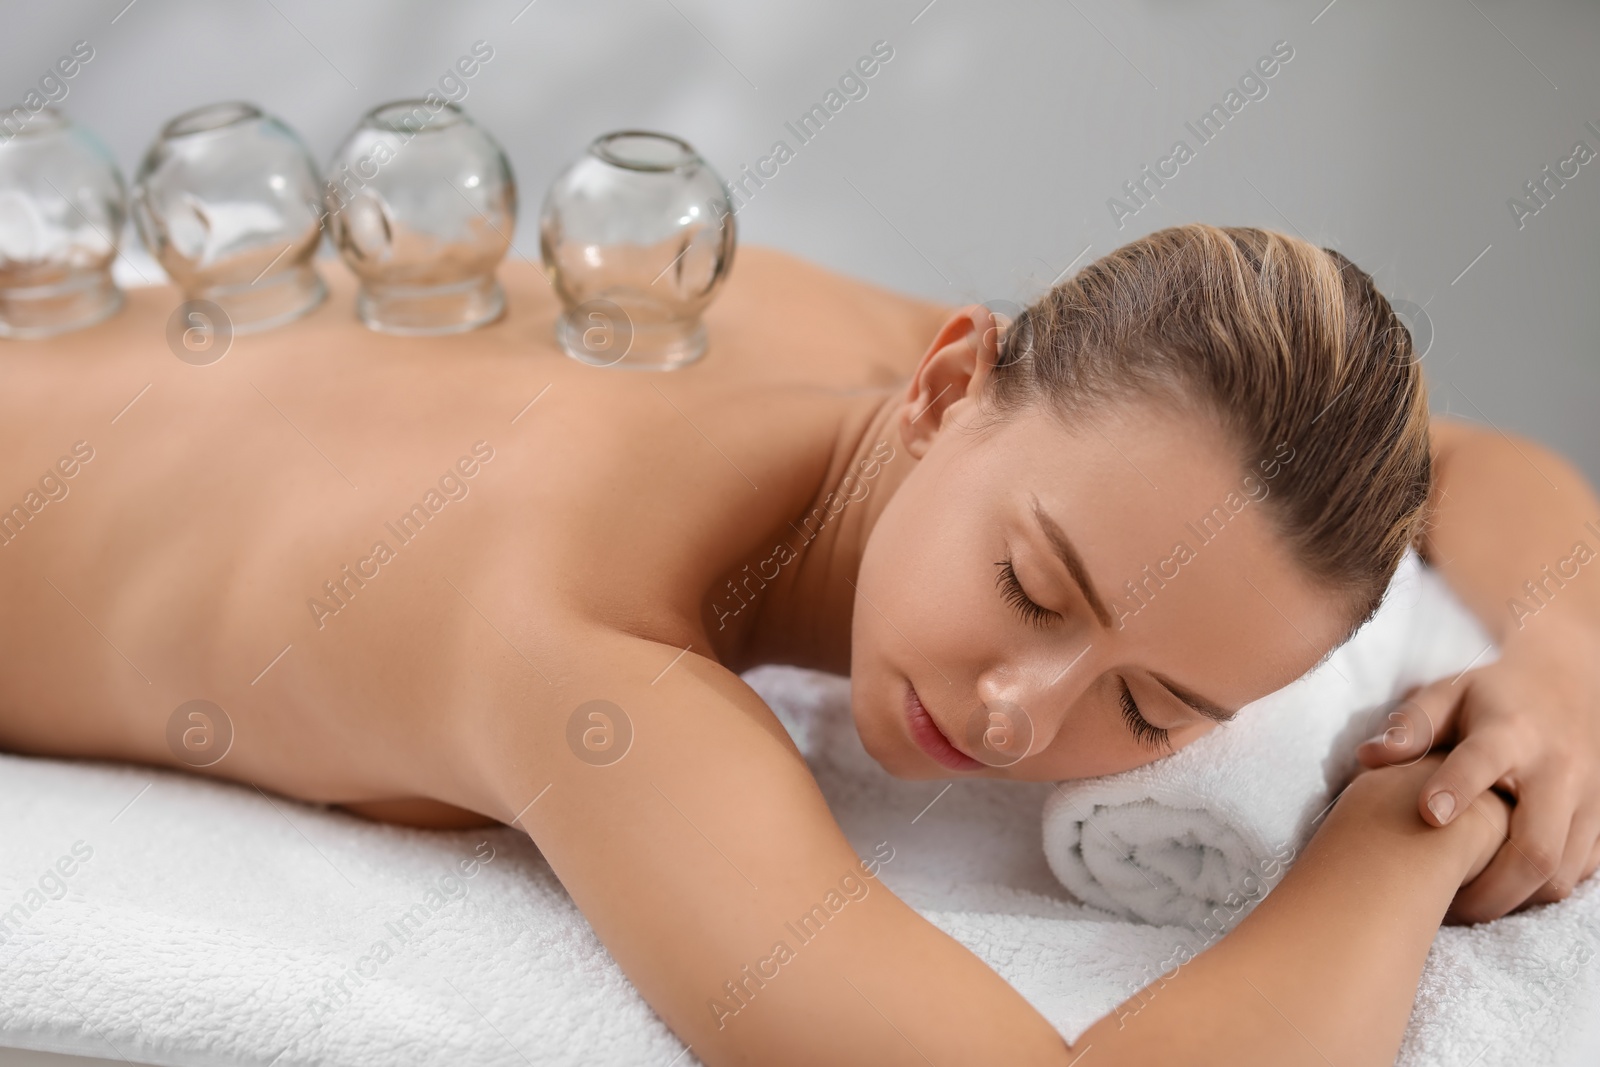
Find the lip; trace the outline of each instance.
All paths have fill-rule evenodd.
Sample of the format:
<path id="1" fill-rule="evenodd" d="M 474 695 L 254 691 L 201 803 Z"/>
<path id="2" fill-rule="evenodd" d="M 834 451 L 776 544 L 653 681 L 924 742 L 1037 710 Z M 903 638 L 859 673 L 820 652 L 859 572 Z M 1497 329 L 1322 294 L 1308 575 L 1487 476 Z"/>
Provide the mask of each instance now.
<path id="1" fill-rule="evenodd" d="M 986 766 L 981 762 L 972 758 L 955 747 L 938 726 L 922 703 L 913 686 L 908 679 L 904 699 L 905 713 L 910 734 L 917 745 L 927 756 L 942 766 L 952 770 L 971 770 Z"/>

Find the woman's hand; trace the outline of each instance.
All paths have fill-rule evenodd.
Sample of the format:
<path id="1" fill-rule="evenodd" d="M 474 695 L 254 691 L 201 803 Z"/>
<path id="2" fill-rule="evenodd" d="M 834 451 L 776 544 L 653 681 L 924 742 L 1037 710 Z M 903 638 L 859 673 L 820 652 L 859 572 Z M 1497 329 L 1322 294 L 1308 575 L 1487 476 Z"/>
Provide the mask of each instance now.
<path id="1" fill-rule="evenodd" d="M 1501 802 L 1486 790 L 1496 785 L 1516 797 L 1509 835 L 1485 870 L 1455 898 L 1449 917 L 1466 923 L 1495 919 L 1520 906 L 1563 899 L 1600 865 L 1600 634 L 1571 624 L 1510 632 L 1499 660 L 1414 690 L 1390 718 L 1390 728 L 1357 749 L 1364 766 L 1415 763 L 1436 744 L 1454 744 L 1446 758 L 1422 780 L 1416 802 L 1420 814 L 1430 825 L 1443 826 L 1461 818 L 1472 807 Z"/>
<path id="2" fill-rule="evenodd" d="M 1340 797 L 1340 804 L 1356 807 L 1365 826 L 1405 832 L 1416 827 L 1416 800 L 1419 789 L 1441 775 L 1449 759 L 1443 752 L 1424 752 L 1420 758 L 1389 764 L 1380 764 L 1359 773 Z M 1460 879 L 1463 893 L 1486 870 L 1507 843 L 1507 830 L 1514 808 L 1493 789 L 1486 789 L 1451 820 L 1459 841 L 1464 865 Z M 1459 909 L 1460 893 L 1448 916 L 1454 917 Z"/>
<path id="3" fill-rule="evenodd" d="M 1416 801 L 1423 820 L 1436 827 L 1453 822 L 1493 784 L 1515 796 L 1509 839 L 1479 877 L 1457 897 L 1450 917 L 1470 922 L 1494 919 L 1520 906 L 1562 899 L 1600 864 L 1600 566 L 1600 498 L 1574 465 L 1535 442 L 1494 429 L 1437 417 L 1432 423 L 1434 491 L 1421 551 L 1500 646 L 1500 659 L 1415 691 L 1383 737 L 1362 745 L 1363 763 L 1411 762 L 1437 744 L 1454 745 L 1443 765 L 1423 783 Z"/>
<path id="4" fill-rule="evenodd" d="M 1413 762 L 1365 770 L 1347 785 L 1281 883 L 1223 939 L 1165 974 L 1087 1030 L 1072 1048 L 1085 1067 L 1095 1064 L 1209 1063 L 1279 1067 L 1286 1063 L 1374 1067 L 1393 1064 L 1402 1042 L 1426 960 L 1454 896 L 1487 866 L 1503 841 L 1510 809 L 1497 794 L 1487 793 L 1447 827 L 1434 827 L 1419 816 L 1415 800 L 1420 787 L 1446 760 L 1442 754 L 1425 755 Z"/>

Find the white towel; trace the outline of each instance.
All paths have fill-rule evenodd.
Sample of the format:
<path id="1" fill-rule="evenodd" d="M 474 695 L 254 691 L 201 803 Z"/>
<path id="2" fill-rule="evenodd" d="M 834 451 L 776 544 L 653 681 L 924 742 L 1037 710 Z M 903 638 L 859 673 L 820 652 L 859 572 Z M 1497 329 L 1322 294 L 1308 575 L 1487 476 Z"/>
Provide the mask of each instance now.
<path id="1" fill-rule="evenodd" d="M 516 830 L 429 832 L 387 827 L 225 783 L 134 767 L 0 756 L 0 911 L 14 907 L 81 840 L 94 854 L 45 886 L 22 927 L 0 947 L 0 1045 L 180 1067 L 373 1067 L 697 1064 L 629 984 L 532 844 Z M 760 668 L 745 675 L 794 733 L 848 838 L 863 857 L 885 840 L 896 852 L 879 872 L 885 885 L 994 968 L 1070 1040 L 1158 975 L 1177 944 L 1195 939 L 1185 928 L 1113 921 L 1064 897 L 1039 847 L 1041 809 L 1049 784 L 984 781 L 906 782 L 891 778 L 865 753 L 852 725 L 846 679 L 786 668 Z M 1474 928 L 1439 931 L 1400 1057 L 1400 1067 L 1594 1066 L 1571 1048 L 1600 1018 L 1600 962 L 1579 963 L 1576 952 L 1600 946 L 1600 880 L 1589 880 L 1571 899 Z M 495 855 L 464 878 L 460 862 L 482 856 L 487 840 Z M 388 928 L 419 907 L 402 940 Z M 372 947 L 382 939 L 394 955 L 378 962 Z M 351 994 L 341 1004 L 331 991 L 342 979 Z"/>
<path id="2" fill-rule="evenodd" d="M 1044 849 L 1053 872 L 1076 898 L 1119 917 L 1159 924 L 1185 924 L 1214 935 L 1231 928 L 1279 881 L 1340 789 L 1357 769 L 1355 746 L 1391 725 L 1387 713 L 1410 687 L 1493 659 L 1492 640 L 1436 573 L 1408 552 L 1375 616 L 1320 666 L 1292 684 L 1242 709 L 1236 718 L 1166 758 L 1126 772 L 1060 783 L 1046 800 L 1043 819 Z"/>

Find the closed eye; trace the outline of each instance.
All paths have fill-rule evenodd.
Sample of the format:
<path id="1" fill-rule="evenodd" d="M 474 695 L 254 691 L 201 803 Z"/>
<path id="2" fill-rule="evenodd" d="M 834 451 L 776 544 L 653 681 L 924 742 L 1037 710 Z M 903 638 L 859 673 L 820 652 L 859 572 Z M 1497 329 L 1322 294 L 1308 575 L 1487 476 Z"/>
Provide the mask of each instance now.
<path id="1" fill-rule="evenodd" d="M 1125 722 L 1139 744 L 1152 749 L 1170 749 L 1169 730 L 1151 725 L 1142 715 L 1125 680 L 1120 680 L 1119 702 Z"/>
<path id="2" fill-rule="evenodd" d="M 995 564 L 999 569 L 996 582 L 1001 588 L 1003 597 L 1014 606 L 1026 621 L 1041 627 L 1046 627 L 1054 620 L 1060 618 L 1059 614 L 1038 604 L 1029 597 L 1023 589 L 1014 568 L 1012 559 L 1009 557 Z"/>

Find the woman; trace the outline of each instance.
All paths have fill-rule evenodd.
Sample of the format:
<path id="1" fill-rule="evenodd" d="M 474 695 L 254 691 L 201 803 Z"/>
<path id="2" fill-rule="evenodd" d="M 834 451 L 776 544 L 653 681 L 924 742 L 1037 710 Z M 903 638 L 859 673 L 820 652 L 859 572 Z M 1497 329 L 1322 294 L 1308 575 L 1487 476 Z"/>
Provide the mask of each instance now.
<path id="1" fill-rule="evenodd" d="M 181 765 L 378 817 L 442 827 L 489 817 L 527 830 L 632 982 L 704 1063 L 1072 1063 L 1092 1044 L 1096 1062 L 1391 1062 L 1430 940 L 1453 898 L 1468 918 L 1500 913 L 1537 891 L 1559 897 L 1594 864 L 1595 797 L 1572 778 L 1600 753 L 1585 643 L 1599 617 L 1593 588 L 1575 580 L 1519 632 L 1497 621 L 1504 592 L 1567 544 L 1595 500 L 1566 466 L 1524 444 L 1560 495 L 1509 460 L 1496 436 L 1437 426 L 1431 455 L 1422 381 L 1406 335 L 1366 276 L 1341 256 L 1276 233 L 1195 225 L 1153 234 L 1083 269 L 1003 332 L 986 308 L 938 309 L 751 248 L 711 316 L 713 355 L 671 377 L 598 370 L 563 358 L 549 344 L 553 297 L 520 291 L 504 324 L 444 343 L 371 338 L 334 307 L 199 368 L 172 359 L 160 342 L 171 303 L 140 293 L 114 328 L 6 353 L 4 447 L 15 485 L 45 470 L 50 486 L 5 539 L 1 744 L 12 751 Z M 1291 873 L 1248 919 L 1139 1011 L 1108 1015 L 1071 1048 L 993 971 L 879 885 L 847 844 L 792 741 L 737 671 L 778 661 L 851 674 L 854 716 L 866 749 L 896 776 L 1055 779 L 1127 769 L 1181 746 L 1317 663 L 1372 611 L 1405 546 L 1418 538 L 1503 641 L 1503 658 L 1419 699 L 1411 725 L 1465 737 L 1446 761 L 1413 729 L 1347 789 Z M 838 884 L 862 886 L 816 938 L 790 944 L 789 925 Z M 1442 786 L 1476 814 L 1424 821 L 1418 795 Z M 1530 814 L 1531 874 L 1500 845 L 1526 806 Z M 232 740 L 215 762 L 191 758 L 189 734 L 222 728 Z M 1479 750 L 1509 736 L 1520 745 L 1496 764 Z M 1548 844 L 1565 805 L 1570 853 Z M 194 698 L 221 705 L 214 721 L 184 711 Z M 1498 782 L 1518 797 L 1517 815 L 1488 787 Z"/>

